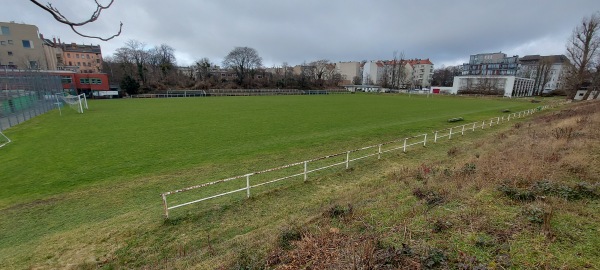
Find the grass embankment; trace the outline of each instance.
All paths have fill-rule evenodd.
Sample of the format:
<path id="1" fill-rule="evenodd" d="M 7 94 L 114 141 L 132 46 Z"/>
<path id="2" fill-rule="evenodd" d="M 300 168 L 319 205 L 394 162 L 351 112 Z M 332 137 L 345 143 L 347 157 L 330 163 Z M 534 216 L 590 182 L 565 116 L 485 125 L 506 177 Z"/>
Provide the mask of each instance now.
<path id="1" fill-rule="evenodd" d="M 14 142 L 0 150 L 0 208 L 3 216 L 0 222 L 0 267 L 13 268 L 119 267 L 132 268 L 188 267 L 209 268 L 231 261 L 247 246 L 264 252 L 244 251 L 247 257 L 259 258 L 269 250 L 280 229 L 290 224 L 311 224 L 324 209 L 338 203 L 340 197 L 353 198 L 365 190 L 387 184 L 378 177 L 396 162 L 414 164 L 433 155 L 429 150 L 440 146 L 416 150 L 409 155 L 397 154 L 385 156 L 383 161 L 352 164 L 355 171 L 317 174 L 304 184 L 299 181 L 287 184 L 281 189 L 264 188 L 277 191 L 243 200 L 243 194 L 189 207 L 180 211 L 167 223 L 162 222 L 159 192 L 266 168 L 455 125 L 446 123 L 447 119 L 458 116 L 474 121 L 497 116 L 502 109 L 519 110 L 534 107 L 520 100 L 466 99 L 447 97 L 424 98 L 390 95 L 343 95 L 339 96 L 254 97 L 154 100 L 115 100 L 90 102 L 91 110 L 83 115 L 65 113 L 62 117 L 50 112 L 6 131 Z"/>
<path id="2" fill-rule="evenodd" d="M 446 154 L 419 164 L 400 164 L 391 167 L 384 178 L 373 177 L 370 183 L 365 182 L 360 193 L 350 193 L 335 201 L 332 207 L 324 210 L 323 215 L 302 226 L 286 228 L 279 236 L 274 249 L 258 260 L 246 255 L 240 257 L 234 265 L 266 266 L 279 269 L 296 269 L 308 267 L 315 269 L 421 269 L 440 268 L 463 269 L 598 269 L 600 258 L 600 158 L 600 146 L 597 141 L 600 131 L 600 104 L 595 102 L 576 104 L 564 110 L 520 123 L 470 143 L 465 139 L 445 148 Z"/>

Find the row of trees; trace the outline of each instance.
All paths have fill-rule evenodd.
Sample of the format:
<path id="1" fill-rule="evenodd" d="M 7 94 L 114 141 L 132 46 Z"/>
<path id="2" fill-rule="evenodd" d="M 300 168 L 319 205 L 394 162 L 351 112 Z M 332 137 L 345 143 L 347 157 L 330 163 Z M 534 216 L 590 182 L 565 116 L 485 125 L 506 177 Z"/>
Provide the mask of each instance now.
<path id="1" fill-rule="evenodd" d="M 209 59 L 205 57 L 198 60 L 190 67 L 178 68 L 174 54 L 175 50 L 168 45 L 163 44 L 149 48 L 145 43 L 135 40 L 129 40 L 111 56 L 104 58 L 104 71 L 110 75 L 111 84 L 118 84 L 130 94 L 135 94 L 167 89 L 251 88 L 288 88 L 307 89 L 336 87 L 342 79 L 341 75 L 335 71 L 335 65 L 327 60 L 319 60 L 301 65 L 299 70 L 295 70 L 285 62 L 281 67 L 274 67 L 269 70 L 262 67 L 262 59 L 255 49 L 247 47 L 235 47 L 224 59 L 221 66 L 215 64 Z"/>
<path id="2" fill-rule="evenodd" d="M 122 88 L 134 95 L 139 90 L 134 86 L 138 85 L 144 90 L 165 88 L 165 86 L 185 84 L 185 77 L 180 74 L 176 67 L 175 51 L 171 46 L 164 44 L 150 48 L 144 43 L 136 40 L 130 40 L 126 42 L 124 47 L 118 48 L 112 56 L 105 57 L 103 63 L 103 68 L 105 72 L 109 74 L 110 79 L 113 84 L 117 83 L 122 84 Z"/>

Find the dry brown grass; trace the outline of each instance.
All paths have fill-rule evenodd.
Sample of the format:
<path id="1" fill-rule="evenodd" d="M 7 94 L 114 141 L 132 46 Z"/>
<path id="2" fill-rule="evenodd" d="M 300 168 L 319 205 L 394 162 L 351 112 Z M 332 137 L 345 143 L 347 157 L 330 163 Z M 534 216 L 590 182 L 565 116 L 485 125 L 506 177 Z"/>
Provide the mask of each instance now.
<path id="1" fill-rule="evenodd" d="M 440 268 L 478 269 L 534 268 L 552 268 L 573 269 L 594 267 L 594 260 L 599 258 L 593 247 L 599 242 L 597 234 L 586 229 L 598 227 L 598 216 L 585 200 L 597 205 L 600 188 L 600 145 L 597 141 L 600 134 L 600 104 L 596 102 L 572 104 L 566 109 L 522 122 L 471 143 L 459 143 L 448 147 L 446 159 L 426 162 L 414 167 L 398 166 L 390 170 L 383 181 L 389 186 L 378 191 L 393 195 L 379 195 L 384 201 L 373 196 L 364 202 L 351 202 L 356 206 L 351 217 L 339 223 L 318 221 L 313 230 L 305 232 L 299 240 L 293 241 L 293 250 L 276 249 L 269 257 L 268 265 L 277 269 L 417 269 Z M 415 202 L 410 204 L 394 202 L 394 191 L 406 190 L 403 196 L 414 197 Z M 586 251 L 574 253 L 573 246 Z M 332 215 L 323 215 L 322 220 L 330 220 Z"/>

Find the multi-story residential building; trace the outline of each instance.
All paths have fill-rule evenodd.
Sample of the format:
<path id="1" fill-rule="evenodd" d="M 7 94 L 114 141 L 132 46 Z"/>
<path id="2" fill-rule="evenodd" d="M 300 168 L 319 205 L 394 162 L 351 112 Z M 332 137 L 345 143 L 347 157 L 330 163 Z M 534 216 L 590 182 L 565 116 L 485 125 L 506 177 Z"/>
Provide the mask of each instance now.
<path id="1" fill-rule="evenodd" d="M 340 84 L 344 85 L 353 84 L 358 81 L 354 79 L 356 78 L 359 82 L 362 78 L 361 70 L 362 62 L 352 61 L 350 62 L 337 62 L 335 65 L 335 72 L 341 75 L 341 80 Z"/>
<path id="2" fill-rule="evenodd" d="M 504 53 L 499 52 L 497 53 L 487 53 L 472 55 L 470 57 L 469 63 L 463 64 L 463 68 L 462 75 L 516 75 L 518 68 L 518 56 L 507 57 Z"/>
<path id="3" fill-rule="evenodd" d="M 43 35 L 40 35 L 42 40 L 45 58 L 48 66 L 48 70 L 64 70 L 63 51 L 59 46 L 56 46 L 56 39 L 51 40 L 43 38 Z"/>
<path id="4" fill-rule="evenodd" d="M 432 62 L 428 59 L 413 59 L 405 61 L 410 65 L 412 69 L 411 80 L 414 86 L 421 88 L 426 87 L 430 87 L 434 71 L 434 66 Z"/>
<path id="5" fill-rule="evenodd" d="M 379 85 L 382 83 L 382 79 L 385 78 L 384 74 L 386 74 L 385 65 L 382 61 L 368 61 L 363 63 L 361 67 L 362 69 L 362 85 Z"/>
<path id="6" fill-rule="evenodd" d="M 407 60 L 375 61 L 366 62 L 362 67 L 363 79 L 363 84 L 374 84 L 386 87 L 398 88 L 402 89 L 430 87 L 433 74 L 433 63 L 428 59 L 411 59 Z"/>
<path id="7" fill-rule="evenodd" d="M 15 23 L 13 22 L 0 22 L 0 67 L 4 68 L 21 69 L 47 69 L 47 64 L 42 43 L 37 26 L 33 25 Z"/>
<path id="8" fill-rule="evenodd" d="M 100 45 L 86 45 L 73 43 L 67 44 L 63 43 L 57 45 L 62 49 L 63 53 L 63 61 L 65 66 L 74 66 L 79 67 L 79 73 L 100 73 L 102 69 L 102 56 L 101 49 Z"/>
<path id="9" fill-rule="evenodd" d="M 554 91 L 554 90 L 563 88 L 563 79 L 566 68 L 570 63 L 569 59 L 564 55 L 552 55 L 548 56 L 532 55 L 528 55 L 519 59 L 519 70 L 518 75 L 521 77 L 534 79 L 535 83 L 534 88 L 534 94 L 546 93 Z"/>

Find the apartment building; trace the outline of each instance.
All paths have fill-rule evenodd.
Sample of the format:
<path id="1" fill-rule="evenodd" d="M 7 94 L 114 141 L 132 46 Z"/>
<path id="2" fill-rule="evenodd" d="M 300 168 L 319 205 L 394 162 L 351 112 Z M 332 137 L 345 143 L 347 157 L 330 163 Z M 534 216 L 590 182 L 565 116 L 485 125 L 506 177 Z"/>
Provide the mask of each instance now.
<path id="1" fill-rule="evenodd" d="M 551 55 L 547 56 L 533 55 L 528 55 L 519 59 L 519 70 L 518 75 L 521 77 L 534 79 L 535 83 L 534 90 L 536 94 L 552 92 L 552 91 L 563 88 L 563 79 L 567 66 L 570 65 L 570 60 L 564 55 Z"/>
<path id="2" fill-rule="evenodd" d="M 40 35 L 42 42 L 45 58 L 48 66 L 48 70 L 64 70 L 63 51 L 59 46 L 56 46 L 56 40 L 51 40 L 43 38 L 43 35 Z"/>
<path id="3" fill-rule="evenodd" d="M 518 56 L 509 57 L 505 54 L 501 52 L 496 53 L 487 53 L 471 55 L 470 58 L 469 63 L 464 63 L 462 69 L 462 75 L 503 75 L 508 76 L 513 75 L 517 75 L 518 67 Z"/>
<path id="4" fill-rule="evenodd" d="M 38 26 L 33 25 L 23 24 L 11 22 L 0 22 L 0 68 L 21 69 L 29 69 L 33 70 L 42 69 L 47 69 L 47 64 L 42 43 L 42 39 L 40 38 Z"/>
<path id="5" fill-rule="evenodd" d="M 63 61 L 65 66 L 78 67 L 79 73 L 100 73 L 102 69 L 102 56 L 101 49 L 100 45 L 88 45 L 72 43 L 68 44 L 63 43 L 56 45 L 63 50 Z"/>
<path id="6" fill-rule="evenodd" d="M 405 61 L 410 66 L 412 70 L 411 76 L 411 80 L 414 86 L 421 88 L 426 87 L 430 87 L 434 71 L 434 64 L 428 59 L 413 59 Z"/>
<path id="7" fill-rule="evenodd" d="M 399 60 L 371 61 L 365 62 L 362 66 L 363 84 L 373 84 L 385 87 L 398 88 L 402 89 L 431 87 L 434 64 L 428 59 L 410 59 L 408 60 Z"/>
<path id="8" fill-rule="evenodd" d="M 341 80 L 340 84 L 345 85 L 353 84 L 356 82 L 355 78 L 361 79 L 362 75 L 361 70 L 362 63 L 357 61 L 351 61 L 349 62 L 339 62 L 335 63 L 335 72 L 341 75 L 342 80 Z"/>

